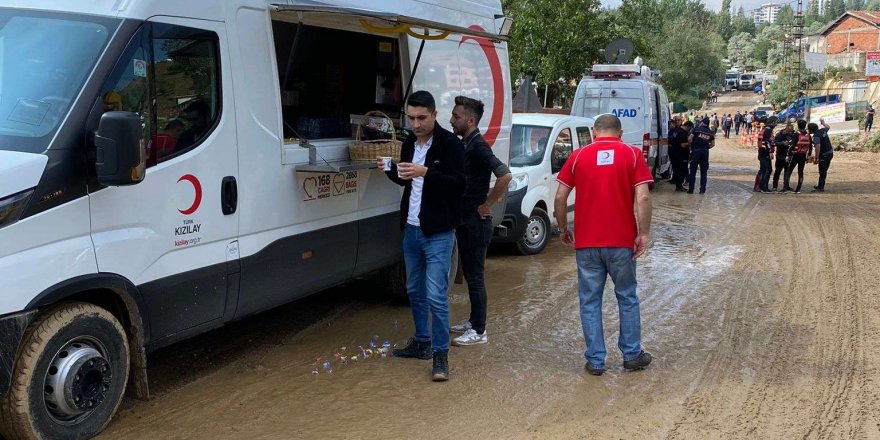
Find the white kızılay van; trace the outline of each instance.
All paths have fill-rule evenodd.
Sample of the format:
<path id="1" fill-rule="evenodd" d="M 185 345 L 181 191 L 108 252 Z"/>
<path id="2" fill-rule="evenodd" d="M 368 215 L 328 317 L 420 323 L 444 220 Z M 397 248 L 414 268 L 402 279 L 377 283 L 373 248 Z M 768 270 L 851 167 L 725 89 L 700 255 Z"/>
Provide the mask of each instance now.
<path id="1" fill-rule="evenodd" d="M 348 146 L 357 123 L 386 130 L 405 128 L 404 101 L 416 89 L 434 94 L 440 121 L 446 121 L 458 94 L 480 99 L 486 106 L 480 129 L 497 157 L 508 162 L 511 119 L 510 75 L 506 40 L 510 25 L 498 0 L 393 1 L 345 0 L 162 0 L 120 1 L 0 0 L 0 438 L 86 438 L 98 434 L 111 419 L 127 386 L 141 399 L 149 396 L 145 357 L 148 352 L 361 276 L 381 273 L 394 294 L 405 295 L 398 217 L 401 189 L 382 176 L 374 161 L 349 161 Z M 365 114 L 375 109 L 388 118 Z M 493 217 L 502 219 L 503 203 Z"/>

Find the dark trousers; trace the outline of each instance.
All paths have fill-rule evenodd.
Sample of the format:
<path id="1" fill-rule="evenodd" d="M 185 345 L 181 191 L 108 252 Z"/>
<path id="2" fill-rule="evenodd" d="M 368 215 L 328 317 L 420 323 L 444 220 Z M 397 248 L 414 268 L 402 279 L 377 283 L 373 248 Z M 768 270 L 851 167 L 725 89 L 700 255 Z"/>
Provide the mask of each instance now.
<path id="1" fill-rule="evenodd" d="M 818 164 L 819 178 L 817 186 L 818 189 L 824 190 L 827 174 L 833 155 L 829 155 L 820 157 Z"/>
<path id="2" fill-rule="evenodd" d="M 725 139 L 730 137 L 730 126 L 725 126 L 723 129 Z"/>
<path id="3" fill-rule="evenodd" d="M 741 123 L 735 123 L 734 127 L 735 131 L 735 135 L 739 135 L 739 134 Z"/>
<path id="4" fill-rule="evenodd" d="M 872 128 L 873 123 L 873 119 L 866 119 L 865 122 L 865 132 L 870 132 Z"/>
<path id="5" fill-rule="evenodd" d="M 770 177 L 772 173 L 772 159 L 768 156 L 769 157 L 759 158 L 760 166 L 759 174 L 760 178 L 759 183 L 759 189 L 763 191 L 769 191 L 769 183 Z"/>
<path id="6" fill-rule="evenodd" d="M 683 188 L 685 180 L 688 178 L 688 162 L 686 158 L 680 158 L 672 161 L 673 173 L 673 182 L 677 188 Z"/>
<path id="7" fill-rule="evenodd" d="M 487 293 L 485 285 L 485 261 L 487 249 L 492 236 L 492 218 L 482 219 L 475 216 L 464 220 L 456 230 L 462 267 L 467 284 L 471 307 L 471 312 L 469 320 L 473 329 L 481 335 L 485 332 L 487 313 Z"/>
<path id="8" fill-rule="evenodd" d="M 777 156 L 775 160 L 775 170 L 773 176 L 773 188 L 774 190 L 778 188 L 779 179 L 785 169 L 787 165 L 784 156 Z"/>
<path id="9" fill-rule="evenodd" d="M 803 183 L 804 169 L 806 162 L 806 155 L 802 154 L 795 154 L 786 168 L 784 180 L 784 189 L 791 189 L 790 180 L 791 175 L 797 166 L 798 172 L 798 183 L 795 191 L 800 192 Z"/>
<path id="10" fill-rule="evenodd" d="M 693 191 L 695 187 L 696 174 L 698 166 L 700 169 L 700 192 L 704 192 L 706 189 L 707 179 L 707 175 L 709 164 L 709 149 L 693 149 L 690 165 L 690 171 L 688 179 L 689 185 L 689 190 Z"/>

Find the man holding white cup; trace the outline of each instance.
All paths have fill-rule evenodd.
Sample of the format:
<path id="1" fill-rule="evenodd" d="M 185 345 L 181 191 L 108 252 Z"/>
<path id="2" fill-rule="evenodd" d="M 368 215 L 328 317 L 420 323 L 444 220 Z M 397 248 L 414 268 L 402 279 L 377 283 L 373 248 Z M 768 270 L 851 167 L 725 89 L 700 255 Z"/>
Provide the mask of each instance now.
<path id="1" fill-rule="evenodd" d="M 425 359 L 433 359 L 432 380 L 437 381 L 448 381 L 449 317 L 448 292 L 448 277 L 455 240 L 455 230 L 461 219 L 460 200 L 465 188 L 464 149 L 462 142 L 455 135 L 441 127 L 436 121 L 437 112 L 433 96 L 425 91 L 417 91 L 408 98 L 406 109 L 407 119 L 413 134 L 402 143 L 400 163 L 395 164 L 382 157 L 377 158 L 377 168 L 382 169 L 390 180 L 404 187 L 400 210 L 401 226 L 404 231 L 403 250 L 407 276 L 407 288 L 416 332 L 407 346 L 393 351 L 394 357 Z"/>

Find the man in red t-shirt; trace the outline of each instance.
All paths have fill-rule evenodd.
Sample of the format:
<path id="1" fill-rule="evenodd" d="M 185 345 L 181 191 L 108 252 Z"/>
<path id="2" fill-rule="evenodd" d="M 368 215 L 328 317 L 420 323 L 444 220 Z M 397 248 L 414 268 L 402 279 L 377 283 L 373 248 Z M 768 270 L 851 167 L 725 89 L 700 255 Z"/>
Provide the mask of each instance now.
<path id="1" fill-rule="evenodd" d="M 645 253 L 648 242 L 652 208 L 648 184 L 653 184 L 653 178 L 640 149 L 624 144 L 620 138 L 622 132 L 620 119 L 607 113 L 596 118 L 594 125 L 595 139 L 593 143 L 574 152 L 563 166 L 557 178 L 560 184 L 555 199 L 555 214 L 564 245 L 576 247 L 581 319 L 586 345 L 586 370 L 592 375 L 604 374 L 606 352 L 602 322 L 602 298 L 607 276 L 611 277 L 618 303 L 620 319 L 620 333 L 618 346 L 623 355 L 625 370 L 641 370 L 650 364 L 653 357 L 642 349 L 640 340 L 641 328 L 635 260 Z M 569 230 L 567 222 L 567 199 L 574 188 L 580 188 L 575 194 L 574 215 L 574 234 Z M 637 218 L 633 213 L 636 205 Z"/>

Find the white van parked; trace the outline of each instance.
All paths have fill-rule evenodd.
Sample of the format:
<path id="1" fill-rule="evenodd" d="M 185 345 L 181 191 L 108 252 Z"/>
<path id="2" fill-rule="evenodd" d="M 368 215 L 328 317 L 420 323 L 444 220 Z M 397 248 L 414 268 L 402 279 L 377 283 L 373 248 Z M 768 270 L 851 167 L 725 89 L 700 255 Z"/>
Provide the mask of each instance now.
<path id="1" fill-rule="evenodd" d="M 378 270 L 387 271 L 389 285 L 402 286 L 399 216 L 400 188 L 375 169 L 375 161 L 350 162 L 346 146 L 353 136 L 352 122 L 372 110 L 382 110 L 399 126 L 407 92 L 426 89 L 435 95 L 441 122 L 448 120 L 456 95 L 469 95 L 486 103 L 483 134 L 501 160 L 508 158 L 511 109 L 505 20 L 499 0 L 392 1 L 226 0 L 63 1 L 59 0 L 0 0 L 0 437 L 38 439 L 88 438 L 100 432 L 113 416 L 129 381 L 133 395 L 147 399 L 146 352 Z"/>
<path id="2" fill-rule="evenodd" d="M 522 113 L 514 114 L 511 135 L 511 154 L 510 167 L 513 177 L 509 186 L 505 214 L 502 223 L 504 235 L 496 234 L 494 241 L 501 243 L 514 243 L 515 248 L 523 255 L 540 253 L 547 245 L 556 222 L 554 214 L 554 200 L 558 184 L 555 177 L 574 150 L 592 143 L 593 119 L 553 114 Z M 573 191 L 568 202 L 573 203 L 574 197 Z"/>
<path id="3" fill-rule="evenodd" d="M 590 117 L 610 113 L 620 117 L 624 133 L 622 139 L 626 143 L 641 149 L 648 165 L 656 179 L 660 177 L 667 178 L 672 169 L 668 154 L 668 140 L 669 102 L 663 87 L 654 81 L 656 74 L 647 67 L 636 64 L 598 64 L 593 66 L 592 75 L 583 78 L 577 87 L 571 114 L 575 116 Z"/>

